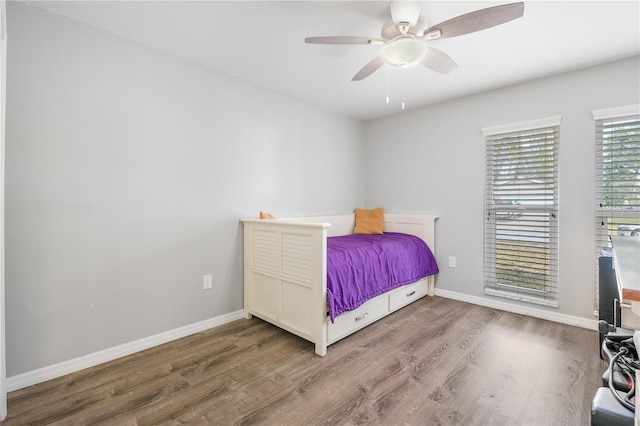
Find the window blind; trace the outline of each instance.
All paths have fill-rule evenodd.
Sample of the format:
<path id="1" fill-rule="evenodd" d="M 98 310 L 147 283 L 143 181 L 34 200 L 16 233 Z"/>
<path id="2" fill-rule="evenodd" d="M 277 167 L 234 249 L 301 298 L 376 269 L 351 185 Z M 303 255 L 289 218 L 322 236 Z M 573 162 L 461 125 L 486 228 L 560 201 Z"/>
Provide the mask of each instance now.
<path id="1" fill-rule="evenodd" d="M 509 127 L 484 129 L 486 142 L 484 255 L 485 259 L 484 278 L 486 294 L 557 307 L 558 301 L 558 157 L 560 117 L 534 122 L 522 129 L 508 131 Z"/>
<path id="2" fill-rule="evenodd" d="M 596 253 L 600 256 L 601 248 L 610 246 L 609 235 L 622 235 L 640 237 L 640 113 L 632 113 L 640 108 L 631 106 L 620 109 L 594 111 L 596 140 L 595 148 L 596 168 Z"/>

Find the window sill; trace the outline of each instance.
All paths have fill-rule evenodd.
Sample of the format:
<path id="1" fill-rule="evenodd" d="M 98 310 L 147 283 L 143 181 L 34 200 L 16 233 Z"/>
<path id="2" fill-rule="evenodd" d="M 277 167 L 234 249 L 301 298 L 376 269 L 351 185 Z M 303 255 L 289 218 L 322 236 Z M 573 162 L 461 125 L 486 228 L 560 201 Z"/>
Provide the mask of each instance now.
<path id="1" fill-rule="evenodd" d="M 558 308 L 559 305 L 557 300 L 551 300 L 540 297 L 509 291 L 485 288 L 484 293 L 486 295 L 495 296 L 515 300 L 549 307 Z"/>

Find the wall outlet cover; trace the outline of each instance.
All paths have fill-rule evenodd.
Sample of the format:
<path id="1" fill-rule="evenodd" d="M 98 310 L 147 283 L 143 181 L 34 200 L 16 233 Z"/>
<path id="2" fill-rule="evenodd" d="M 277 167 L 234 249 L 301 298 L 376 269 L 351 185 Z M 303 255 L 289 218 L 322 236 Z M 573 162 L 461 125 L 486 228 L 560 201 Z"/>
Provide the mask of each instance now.
<path id="1" fill-rule="evenodd" d="M 212 287 L 212 274 L 208 274 L 203 276 L 203 289 L 211 289 Z"/>

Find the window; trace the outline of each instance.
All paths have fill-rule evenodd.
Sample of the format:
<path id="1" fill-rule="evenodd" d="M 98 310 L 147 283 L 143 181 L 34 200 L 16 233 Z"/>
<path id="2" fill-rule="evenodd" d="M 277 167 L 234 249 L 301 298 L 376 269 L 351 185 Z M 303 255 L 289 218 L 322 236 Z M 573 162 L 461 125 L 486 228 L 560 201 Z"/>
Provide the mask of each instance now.
<path id="1" fill-rule="evenodd" d="M 558 306 L 558 155 L 560 116 L 547 119 L 482 129 L 486 140 L 485 172 L 485 185 L 484 270 L 485 294 L 509 298 L 556 307 Z"/>
<path id="2" fill-rule="evenodd" d="M 640 238 L 640 104 L 631 106 L 594 111 L 593 116 L 595 120 L 596 134 L 596 250 L 599 256 L 601 248 L 609 246 L 609 235 L 621 235 L 632 236 Z"/>

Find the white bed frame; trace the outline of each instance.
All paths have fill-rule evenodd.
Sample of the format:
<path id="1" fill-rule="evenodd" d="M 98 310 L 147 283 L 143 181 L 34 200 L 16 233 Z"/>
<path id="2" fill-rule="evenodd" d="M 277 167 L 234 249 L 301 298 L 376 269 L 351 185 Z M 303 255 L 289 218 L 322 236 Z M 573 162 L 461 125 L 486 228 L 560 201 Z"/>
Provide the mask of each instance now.
<path id="1" fill-rule="evenodd" d="M 355 214 L 305 217 L 271 220 L 247 218 L 241 220 L 244 225 L 244 312 L 247 320 L 253 315 L 314 343 L 316 354 L 326 356 L 328 346 L 387 315 L 426 295 L 434 296 L 434 276 L 426 277 L 415 283 L 400 287 L 368 301 L 357 309 L 338 316 L 333 323 L 329 320 L 326 298 L 327 289 L 326 276 L 326 237 L 351 234 L 354 228 Z M 438 216 L 427 215 L 384 214 L 384 231 L 389 232 L 399 232 L 417 236 L 424 240 L 435 254 L 435 222 Z"/>

